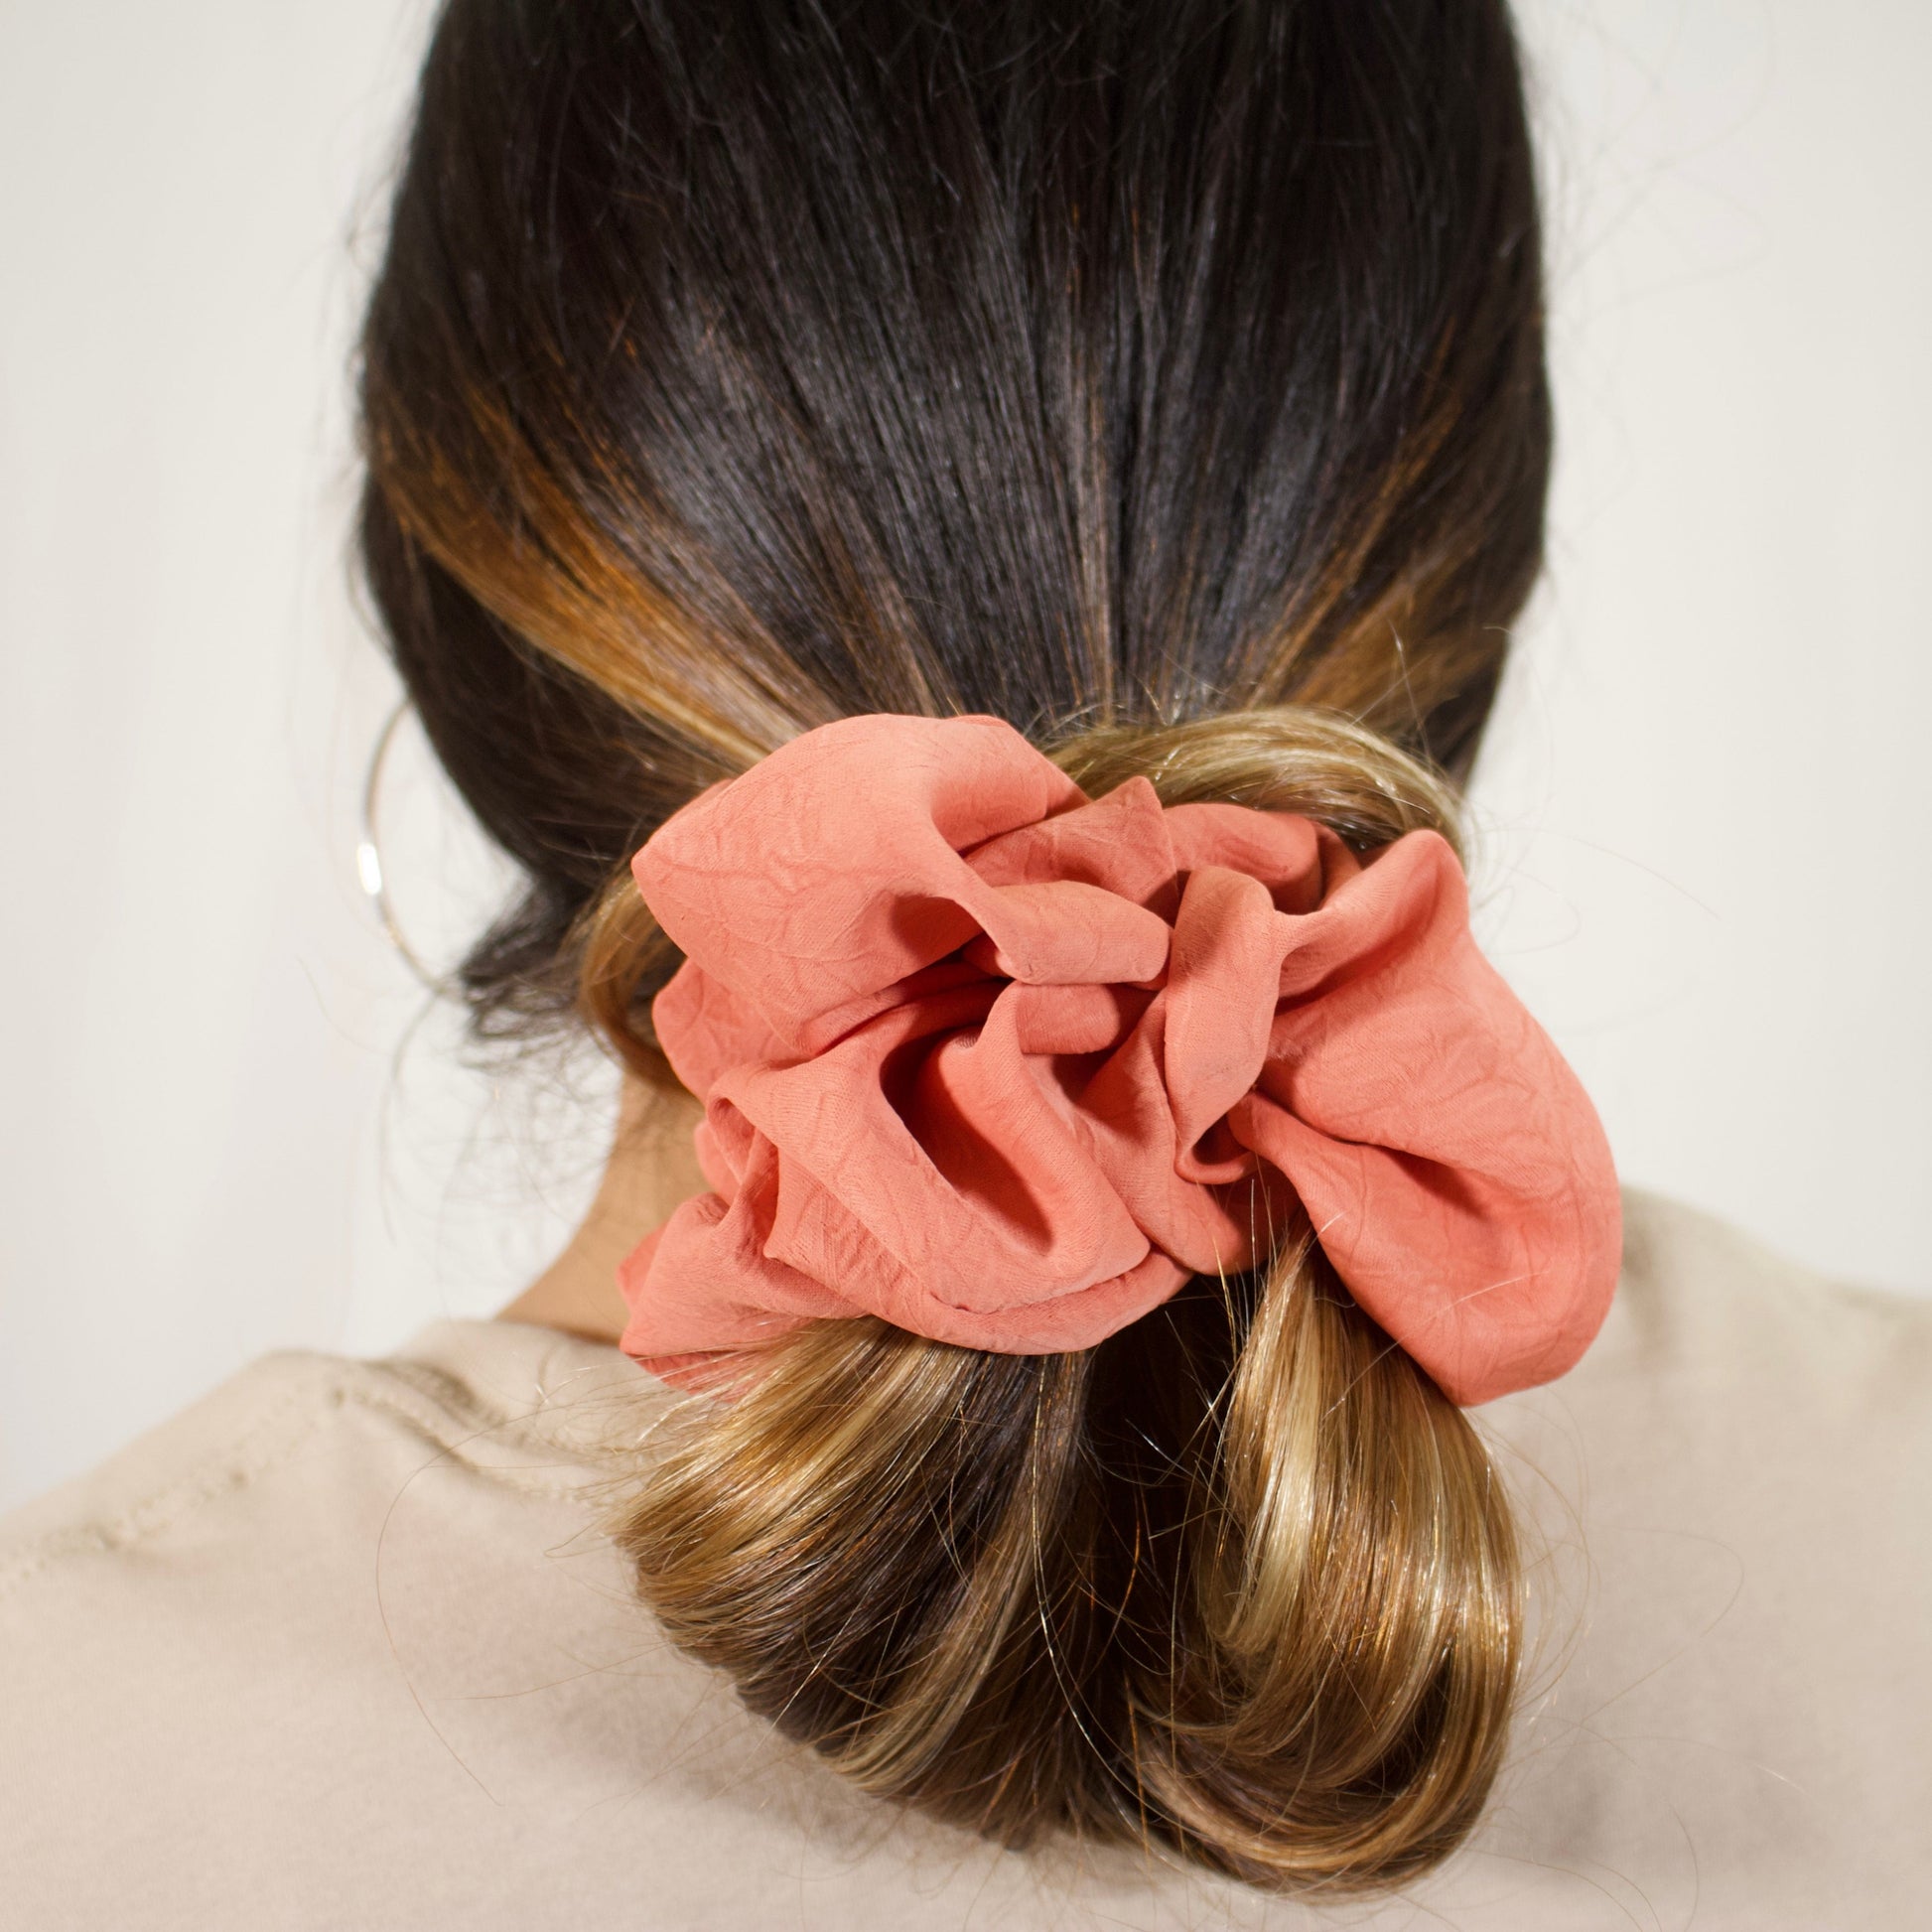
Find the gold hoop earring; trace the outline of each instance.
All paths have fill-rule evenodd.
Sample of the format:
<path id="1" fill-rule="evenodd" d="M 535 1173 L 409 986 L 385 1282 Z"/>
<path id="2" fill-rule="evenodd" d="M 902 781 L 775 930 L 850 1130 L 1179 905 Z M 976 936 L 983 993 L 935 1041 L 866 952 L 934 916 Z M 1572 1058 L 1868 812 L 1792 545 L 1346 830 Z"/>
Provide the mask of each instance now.
<path id="1" fill-rule="evenodd" d="M 437 997 L 449 997 L 454 990 L 448 980 L 430 969 L 408 940 L 395 915 L 388 890 L 377 834 L 377 808 L 386 757 L 398 728 L 413 708 L 413 700 L 405 694 L 391 710 L 375 741 L 362 789 L 359 836 L 355 851 L 356 874 L 361 890 L 373 907 L 385 937 L 422 985 Z"/>

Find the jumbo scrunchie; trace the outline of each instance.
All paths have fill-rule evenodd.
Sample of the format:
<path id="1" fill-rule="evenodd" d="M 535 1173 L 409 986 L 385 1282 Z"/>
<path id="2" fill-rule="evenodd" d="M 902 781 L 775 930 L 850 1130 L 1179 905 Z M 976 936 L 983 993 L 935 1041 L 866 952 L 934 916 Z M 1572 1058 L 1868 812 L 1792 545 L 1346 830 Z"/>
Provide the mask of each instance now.
<path id="1" fill-rule="evenodd" d="M 696 1149 L 713 1192 L 688 1201 L 622 1265 L 627 1352 L 668 1380 L 702 1381 L 712 1361 L 811 1318 L 869 1313 L 932 1339 L 1006 1353 L 1087 1348 L 1159 1306 L 1194 1274 L 1245 1270 L 1299 1198 L 1325 1255 L 1360 1304 L 1455 1403 L 1469 1405 L 1561 1375 L 1597 1331 L 1619 1270 L 1620 1206 L 1608 1148 L 1591 1104 L 1553 1044 L 1473 945 L 1461 867 L 1443 837 L 1417 830 L 1360 861 L 1333 832 L 1304 817 L 1212 802 L 1164 807 L 1144 777 L 1093 801 L 1016 731 L 995 719 L 860 716 L 811 731 L 674 814 L 633 860 L 639 891 L 686 960 L 652 1007 L 659 1040 L 680 1080 L 707 1106 Z"/>

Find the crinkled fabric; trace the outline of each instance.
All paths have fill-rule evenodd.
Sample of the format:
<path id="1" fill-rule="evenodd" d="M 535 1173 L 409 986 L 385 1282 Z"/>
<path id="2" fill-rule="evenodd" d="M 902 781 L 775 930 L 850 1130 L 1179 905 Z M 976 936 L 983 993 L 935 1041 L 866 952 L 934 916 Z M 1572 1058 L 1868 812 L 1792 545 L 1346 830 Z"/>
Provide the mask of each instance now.
<path id="1" fill-rule="evenodd" d="M 700 1383 L 727 1357 L 808 1319 L 869 1314 L 937 1340 L 1004 1353 L 1088 1348 L 1163 1304 L 1193 1276 L 1251 1268 L 1300 1208 L 1353 1297 L 1454 1402 L 1470 1405 L 1556 1377 L 1577 1360 L 1601 1323 L 1618 1270 L 1621 1222 L 1612 1161 L 1596 1115 L 1570 1067 L 1472 942 L 1461 867 L 1443 837 L 1414 831 L 1363 860 L 1310 818 L 1212 802 L 1164 807 L 1144 777 L 1093 801 L 1016 731 L 995 719 L 862 716 L 813 730 L 682 808 L 635 855 L 637 887 L 686 961 L 654 1003 L 655 1030 L 678 1077 L 707 1107 L 696 1148 L 712 1191 L 688 1201 L 622 1265 L 627 1352 L 668 1380 Z"/>

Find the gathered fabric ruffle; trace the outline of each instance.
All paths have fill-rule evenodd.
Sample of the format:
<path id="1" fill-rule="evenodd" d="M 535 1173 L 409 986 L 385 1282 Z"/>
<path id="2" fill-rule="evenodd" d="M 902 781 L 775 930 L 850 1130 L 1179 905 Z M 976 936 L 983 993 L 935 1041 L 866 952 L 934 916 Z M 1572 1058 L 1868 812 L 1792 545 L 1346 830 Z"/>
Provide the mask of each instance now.
<path id="1" fill-rule="evenodd" d="M 1246 1271 L 1303 1215 L 1356 1302 L 1459 1404 L 1474 1404 L 1561 1375 L 1587 1347 L 1605 1313 L 1620 1264 L 1620 1203 L 1608 1147 L 1592 1106 L 1557 1048 L 1474 945 L 1460 863 L 1442 836 L 1417 830 L 1361 860 L 1331 830 L 1305 817 L 1213 802 L 1164 806 L 1145 777 L 1092 800 L 1012 727 L 992 719 L 860 716 L 811 731 L 678 811 L 634 857 L 638 890 L 686 961 L 652 1007 L 658 1038 L 678 1077 L 706 1106 L 696 1148 L 712 1191 L 686 1202 L 623 1263 L 627 1352 L 668 1380 L 702 1382 L 718 1360 L 805 1320 L 868 1314 L 941 1341 L 1014 1354 L 1086 1349 L 1158 1307 L 1193 1275 Z"/>

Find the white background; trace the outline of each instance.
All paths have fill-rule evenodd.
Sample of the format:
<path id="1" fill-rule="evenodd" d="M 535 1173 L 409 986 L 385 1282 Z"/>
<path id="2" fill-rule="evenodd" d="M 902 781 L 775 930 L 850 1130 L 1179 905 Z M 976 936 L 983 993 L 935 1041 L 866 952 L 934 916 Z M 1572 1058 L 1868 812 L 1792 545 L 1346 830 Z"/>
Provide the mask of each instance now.
<path id="1" fill-rule="evenodd" d="M 600 1156 L 610 1083 L 595 1065 L 488 1078 L 456 1062 L 456 1037 L 380 940 L 353 882 L 356 797 L 392 685 L 352 609 L 343 555 L 353 471 L 345 413 L 348 343 L 425 14 L 416 0 L 0 1 L 0 850 L 6 857 L 0 982 L 0 1502 L 73 1472 L 268 1347 L 380 1350 L 437 1312 L 486 1312 L 521 1285 L 567 1228 Z M 1711 1207 L 1835 1274 L 1923 1291 L 1932 1244 L 1932 1018 L 1925 798 L 1931 421 L 1931 11 L 1916 0 L 1533 0 L 1524 8 L 1547 157 L 1561 451 L 1550 580 L 1530 620 L 1477 785 L 1483 929 L 1494 954 L 1571 1053 L 1603 1108 L 1625 1176 Z M 404 918 L 444 958 L 488 902 L 492 870 L 407 735 L 395 757 L 384 840 Z"/>

